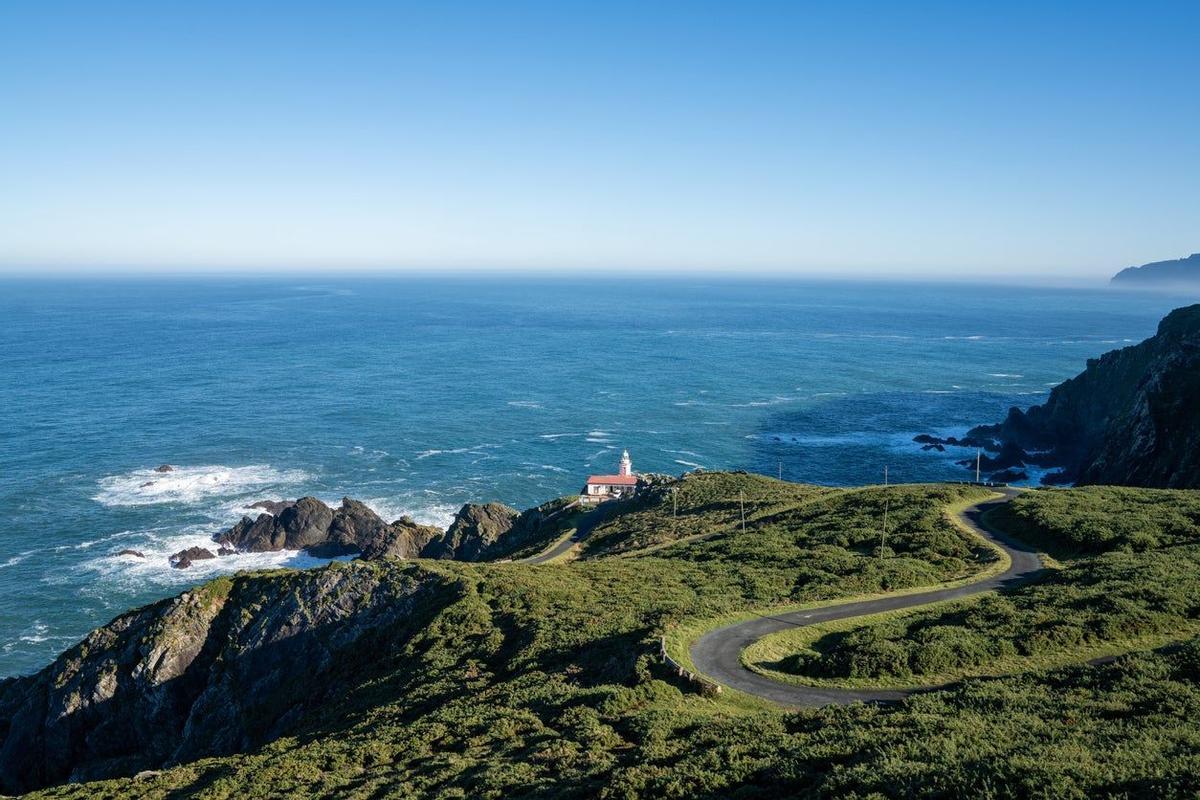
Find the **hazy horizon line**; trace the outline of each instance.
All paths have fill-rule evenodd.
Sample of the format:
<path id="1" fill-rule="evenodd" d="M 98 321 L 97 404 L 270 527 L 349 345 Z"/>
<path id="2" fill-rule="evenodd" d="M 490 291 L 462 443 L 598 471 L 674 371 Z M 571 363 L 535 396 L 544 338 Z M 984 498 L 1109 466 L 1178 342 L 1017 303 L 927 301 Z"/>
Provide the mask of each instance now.
<path id="1" fill-rule="evenodd" d="M 932 270 L 913 270 L 899 274 L 894 269 L 773 269 L 746 267 L 644 267 L 621 265 L 596 267 L 486 266 L 430 267 L 355 265 L 351 266 L 283 265 L 277 266 L 220 264 L 202 265 L 159 265 L 153 266 L 100 264 L 78 265 L 0 264 L 0 279 L 41 280 L 118 279 L 172 280 L 185 279 L 254 279 L 305 278 L 344 279 L 392 278 L 445 279 L 509 279 L 532 278 L 569 281 L 594 279 L 597 271 L 626 280 L 653 279 L 733 279 L 774 281 L 807 280 L 824 282 L 1005 284 L 1102 288 L 1108 286 L 1115 272 L 1090 274 L 970 268 L 969 274 Z"/>

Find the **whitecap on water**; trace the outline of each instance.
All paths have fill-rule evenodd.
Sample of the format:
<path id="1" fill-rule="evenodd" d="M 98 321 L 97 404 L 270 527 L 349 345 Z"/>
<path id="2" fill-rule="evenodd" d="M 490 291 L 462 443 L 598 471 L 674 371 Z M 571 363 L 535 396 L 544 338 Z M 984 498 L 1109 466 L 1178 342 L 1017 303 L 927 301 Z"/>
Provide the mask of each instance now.
<path id="1" fill-rule="evenodd" d="M 193 504 L 212 497 L 240 495 L 273 487 L 296 484 L 311 478 L 301 470 L 280 470 L 267 465 L 251 465 L 236 467 L 209 465 L 205 466 L 178 467 L 169 472 L 158 472 L 153 469 L 143 469 L 103 478 L 98 482 L 100 490 L 92 499 L 106 506 L 137 506 L 170 503 Z"/>
<path id="2" fill-rule="evenodd" d="M 420 524 L 446 528 L 450 525 L 460 507 L 445 502 L 435 501 L 413 502 L 391 498 L 369 498 L 362 501 L 386 521 L 391 522 L 403 517 L 408 517 Z"/>

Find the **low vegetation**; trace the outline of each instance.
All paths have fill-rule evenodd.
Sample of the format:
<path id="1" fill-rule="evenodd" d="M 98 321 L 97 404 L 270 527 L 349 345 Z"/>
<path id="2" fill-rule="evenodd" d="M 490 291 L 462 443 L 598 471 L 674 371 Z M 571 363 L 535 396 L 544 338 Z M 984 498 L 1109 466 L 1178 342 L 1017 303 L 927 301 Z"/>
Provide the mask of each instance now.
<path id="1" fill-rule="evenodd" d="M 1200 543 L 1200 491 L 1147 489 L 1102 486 L 1025 493 L 1009 504 L 991 512 L 993 523 L 1058 557 L 1067 557 L 1115 551 L 1141 552 L 1183 544 Z"/>
<path id="2" fill-rule="evenodd" d="M 346 666 L 355 672 L 352 685 L 297 721 L 286 735 L 252 752 L 202 759 L 147 776 L 57 787 L 42 796 L 87 798 L 148 797 L 557 797 L 1012 796 L 1191 796 L 1200 790 L 1200 730 L 1190 722 L 1200 714 L 1200 650 L 1194 642 L 1160 653 L 1124 657 L 1111 664 L 964 684 L 888 707 L 850 706 L 792 713 L 727 697 L 705 697 L 664 670 L 656 655 L 659 634 L 687 622 L 772 605 L 808 602 L 952 580 L 987 570 L 996 556 L 951 523 L 942 508 L 984 494 L 971 488 L 942 486 L 826 490 L 788 485 L 750 475 L 691 476 L 679 489 L 694 491 L 692 525 L 661 539 L 651 521 L 671 518 L 671 498 L 665 493 L 597 527 L 603 538 L 577 562 L 541 566 L 423 562 L 341 565 L 338 569 L 436 571 L 440 599 L 423 624 L 393 639 L 374 641 L 370 659 Z M 1108 586 L 1133 577 L 1117 561 L 1093 574 Z M 886 500 L 893 529 L 881 552 L 878 520 Z M 604 551 L 634 556 L 636 543 L 657 548 L 633 557 L 600 557 Z M 744 533 L 737 495 L 744 492 L 748 506 Z M 1164 583 L 1179 578 L 1172 570 L 1159 575 Z M 764 488 L 763 497 L 750 497 L 751 485 Z"/>
<path id="3" fill-rule="evenodd" d="M 990 521 L 1062 556 L 1062 566 L 1037 582 L 1011 591 L 904 613 L 895 613 L 787 631 L 761 640 L 743 654 L 746 663 L 759 671 L 796 682 L 892 686 L 938 684 L 971 676 L 994 675 L 1075 663 L 1191 638 L 1200 633 L 1200 528 L 1191 514 L 1200 510 L 1200 499 L 1192 492 L 1103 488 L 1030 492 L 994 513 Z"/>

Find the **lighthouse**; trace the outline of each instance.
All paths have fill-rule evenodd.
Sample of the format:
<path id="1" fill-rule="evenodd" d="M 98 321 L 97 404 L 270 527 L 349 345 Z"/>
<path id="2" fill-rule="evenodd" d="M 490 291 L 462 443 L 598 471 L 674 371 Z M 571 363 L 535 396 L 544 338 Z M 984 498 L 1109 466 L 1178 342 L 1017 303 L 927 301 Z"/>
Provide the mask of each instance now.
<path id="1" fill-rule="evenodd" d="M 637 493 L 639 478 L 633 473 L 631 459 L 627 450 L 622 453 L 619 463 L 617 475 L 593 475 L 588 477 L 580 499 L 581 503 L 590 504 L 602 502 L 606 500 L 632 497 Z"/>

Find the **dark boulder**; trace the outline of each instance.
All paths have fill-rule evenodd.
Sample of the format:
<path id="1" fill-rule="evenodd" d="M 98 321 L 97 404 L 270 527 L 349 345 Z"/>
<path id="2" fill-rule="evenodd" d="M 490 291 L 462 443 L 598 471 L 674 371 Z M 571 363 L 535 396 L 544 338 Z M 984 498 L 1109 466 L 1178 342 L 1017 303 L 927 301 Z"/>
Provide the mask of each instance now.
<path id="1" fill-rule="evenodd" d="M 213 559 L 218 557 L 206 548 L 196 547 L 191 547 L 180 551 L 170 556 L 169 560 L 172 566 L 179 569 L 183 569 L 191 566 L 195 561 Z"/>
<path id="2" fill-rule="evenodd" d="M 303 549 L 311 546 L 325 543 L 333 517 L 333 511 L 321 501 L 311 497 L 303 497 L 281 509 L 278 516 L 270 513 L 261 514 L 253 520 L 246 516 L 232 528 L 216 537 L 217 543 L 242 552 L 265 552 L 286 549 Z"/>
<path id="3" fill-rule="evenodd" d="M 114 554 L 115 557 L 129 556 L 139 558 L 145 558 L 145 554 L 140 551 L 132 549 L 123 549 Z"/>
<path id="4" fill-rule="evenodd" d="M 175 469 L 172 465 L 164 463 L 154 468 L 154 471 L 160 473 L 167 473 L 175 471 Z"/>

